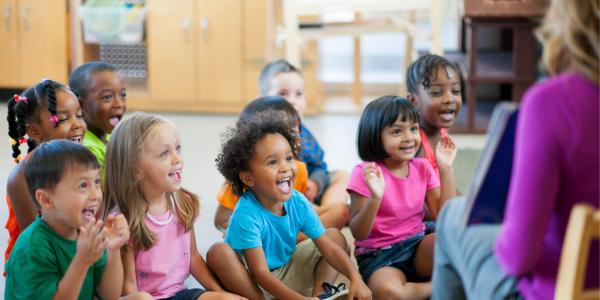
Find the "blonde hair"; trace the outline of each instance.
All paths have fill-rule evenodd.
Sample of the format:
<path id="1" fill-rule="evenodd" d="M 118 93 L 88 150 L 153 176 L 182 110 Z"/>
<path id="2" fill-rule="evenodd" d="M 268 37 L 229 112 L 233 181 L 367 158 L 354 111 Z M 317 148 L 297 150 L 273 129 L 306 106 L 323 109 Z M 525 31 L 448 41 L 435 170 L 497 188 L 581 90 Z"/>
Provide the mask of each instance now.
<path id="1" fill-rule="evenodd" d="M 138 168 L 139 156 L 144 147 L 148 137 L 152 135 L 160 125 L 168 124 L 168 120 L 154 115 L 143 113 L 135 113 L 124 121 L 112 132 L 110 141 L 107 146 L 105 164 L 104 192 L 106 204 L 104 215 L 105 216 L 117 207 L 125 216 L 129 223 L 133 247 L 137 250 L 148 250 L 157 242 L 156 238 L 152 231 L 147 227 L 144 221 L 149 205 L 144 196 L 136 177 L 136 173 Z M 194 221 L 199 213 L 199 200 L 197 196 L 182 188 L 180 190 L 168 195 L 173 201 L 175 208 L 169 203 L 169 208 L 173 210 L 184 225 L 186 233 L 192 229 Z"/>
<path id="2" fill-rule="evenodd" d="M 599 58 L 600 54 L 599 45 L 599 17 L 600 11 L 599 0 L 551 0 L 551 4 L 547 12 L 543 23 L 536 31 L 536 36 L 543 46 L 542 67 L 551 75 L 555 75 L 569 69 L 574 69 L 599 85 Z"/>

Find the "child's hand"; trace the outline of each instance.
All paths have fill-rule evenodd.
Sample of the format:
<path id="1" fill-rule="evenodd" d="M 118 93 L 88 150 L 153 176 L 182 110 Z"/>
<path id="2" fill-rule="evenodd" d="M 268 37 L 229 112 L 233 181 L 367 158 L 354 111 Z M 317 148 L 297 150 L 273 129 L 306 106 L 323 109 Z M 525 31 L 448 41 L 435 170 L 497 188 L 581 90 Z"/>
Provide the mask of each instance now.
<path id="1" fill-rule="evenodd" d="M 453 140 L 449 135 L 444 135 L 438 143 L 436 147 L 436 159 L 440 167 L 451 167 L 456 157 L 457 152 L 457 148 Z"/>
<path id="2" fill-rule="evenodd" d="M 106 225 L 105 227 L 107 231 L 106 238 L 108 242 L 108 248 L 111 250 L 115 250 L 119 249 L 128 242 L 130 235 L 129 227 L 126 219 L 123 214 L 118 214 L 114 216 L 110 214 L 106 219 Z"/>
<path id="3" fill-rule="evenodd" d="M 319 187 L 317 183 L 313 180 L 308 179 L 307 186 L 306 190 L 305 195 L 310 202 L 314 202 L 315 199 L 319 191 Z"/>
<path id="4" fill-rule="evenodd" d="M 372 299 L 372 293 L 371 291 L 363 281 L 360 277 L 359 277 L 354 280 L 351 281 L 350 286 L 350 287 L 347 299 L 351 299 L 368 300 Z"/>
<path id="5" fill-rule="evenodd" d="M 108 242 L 105 238 L 106 234 L 106 230 L 103 226 L 103 220 L 97 220 L 92 219 L 84 226 L 80 227 L 79 234 L 77 241 L 77 248 L 75 257 L 79 262 L 88 267 L 99 260 L 107 246 Z"/>
<path id="6" fill-rule="evenodd" d="M 381 200 L 385 189 L 385 184 L 382 172 L 380 167 L 373 162 L 368 164 L 367 164 L 363 170 L 363 176 L 367 184 L 372 197 L 376 197 L 377 199 Z"/>

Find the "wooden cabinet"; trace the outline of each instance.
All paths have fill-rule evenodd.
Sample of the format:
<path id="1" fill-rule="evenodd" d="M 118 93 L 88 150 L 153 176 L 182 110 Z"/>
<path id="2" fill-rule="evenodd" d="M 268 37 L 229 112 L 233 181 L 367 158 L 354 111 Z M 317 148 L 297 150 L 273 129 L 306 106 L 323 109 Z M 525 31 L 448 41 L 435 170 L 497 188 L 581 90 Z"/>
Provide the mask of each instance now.
<path id="1" fill-rule="evenodd" d="M 132 100 L 133 107 L 164 110 L 185 111 L 237 111 L 245 102 L 242 96 L 242 67 L 241 0 L 155 0 L 147 2 L 148 92 L 146 99 Z"/>
<path id="2" fill-rule="evenodd" d="M 67 1 L 63 0 L 0 0 L 2 12 L 0 30 L 0 88 L 23 88 L 31 86 L 46 77 L 65 83 L 68 79 Z"/>

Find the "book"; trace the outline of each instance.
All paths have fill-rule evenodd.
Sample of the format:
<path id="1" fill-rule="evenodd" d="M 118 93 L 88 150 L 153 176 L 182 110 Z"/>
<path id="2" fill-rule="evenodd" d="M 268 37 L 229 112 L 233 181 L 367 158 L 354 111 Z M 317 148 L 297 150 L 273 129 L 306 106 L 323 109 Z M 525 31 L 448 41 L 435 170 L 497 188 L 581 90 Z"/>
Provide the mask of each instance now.
<path id="1" fill-rule="evenodd" d="M 466 196 L 466 204 L 464 225 L 488 223 L 495 224 L 502 223 L 509 189 L 515 143 L 518 112 L 517 104 L 509 102 L 500 102 L 494 109 L 487 134 L 487 139 Z"/>

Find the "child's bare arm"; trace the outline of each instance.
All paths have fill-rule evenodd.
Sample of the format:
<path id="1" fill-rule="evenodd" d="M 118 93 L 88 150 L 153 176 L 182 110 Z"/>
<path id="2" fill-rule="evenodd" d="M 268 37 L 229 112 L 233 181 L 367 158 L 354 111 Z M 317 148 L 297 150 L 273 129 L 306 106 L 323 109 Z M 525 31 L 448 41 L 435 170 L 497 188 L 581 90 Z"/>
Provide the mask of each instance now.
<path id="1" fill-rule="evenodd" d="M 190 272 L 194 278 L 208 290 L 211 291 L 224 291 L 212 273 L 209 269 L 205 261 L 199 252 L 197 248 L 195 237 L 194 229 L 192 229 L 190 233 L 191 234 L 190 243 L 190 251 L 191 255 L 190 268 Z"/>
<path id="2" fill-rule="evenodd" d="M 219 204 L 215 213 L 214 222 L 216 228 L 220 231 L 224 233 L 225 233 L 226 230 L 228 225 L 229 220 L 233 211 L 227 208 L 220 204 Z"/>
<path id="3" fill-rule="evenodd" d="M 436 218 L 439 212 L 447 200 L 457 195 L 454 175 L 453 164 L 456 157 L 457 149 L 453 139 L 449 136 L 443 136 L 436 148 L 436 159 L 438 163 L 440 175 L 440 183 L 441 185 L 439 189 L 434 189 L 427 192 L 427 202 L 430 208 L 434 218 Z"/>
<path id="4" fill-rule="evenodd" d="M 104 240 L 105 232 L 103 228 L 103 222 L 100 220 L 96 222 L 91 221 L 80 229 L 79 236 L 77 240 L 77 251 L 65 274 L 58 284 L 57 290 L 52 299 L 76 299 L 80 293 L 82 287 L 83 281 L 90 266 L 100 259 L 108 243 Z"/>
<path id="5" fill-rule="evenodd" d="M 134 252 L 133 247 L 127 245 L 122 248 L 121 252 L 124 272 L 124 281 L 122 295 L 128 295 L 134 293 L 138 291 L 137 286 L 135 271 Z"/>
<path id="6" fill-rule="evenodd" d="M 119 214 L 115 216 L 109 215 L 106 219 L 106 239 L 108 243 L 106 264 L 100 281 L 98 287 L 98 293 L 105 299 L 117 299 L 122 293 L 124 281 L 124 273 L 122 260 L 120 250 L 127 242 L 130 236 L 128 224 L 123 214 Z"/>
<path id="7" fill-rule="evenodd" d="M 346 276 L 350 281 L 350 289 L 348 299 L 371 299 L 371 292 L 370 290 L 363 281 L 360 275 L 352 263 L 345 251 L 337 245 L 324 234 L 318 238 L 313 240 L 315 244 L 327 262 L 334 268 Z"/>
<path id="8" fill-rule="evenodd" d="M 244 256 L 250 273 L 258 285 L 262 287 L 276 298 L 279 299 L 288 299 L 292 300 L 297 299 L 305 299 L 307 298 L 295 292 L 284 284 L 270 272 L 267 263 L 262 247 L 256 247 L 258 248 L 244 249 Z"/>
<path id="9" fill-rule="evenodd" d="M 350 222 L 349 226 L 355 239 L 362 240 L 368 237 L 372 229 L 373 223 L 382 198 L 385 187 L 385 184 L 381 170 L 376 164 L 372 163 L 363 168 L 363 175 L 370 191 L 371 195 L 370 199 L 361 195 L 351 192 Z"/>
<path id="10" fill-rule="evenodd" d="M 7 194 L 10 199 L 20 230 L 23 230 L 35 220 L 37 214 L 37 210 L 34 205 L 34 201 L 29 194 L 27 185 L 24 174 L 25 165 L 26 161 L 21 161 L 11 172 L 7 181 Z"/>

